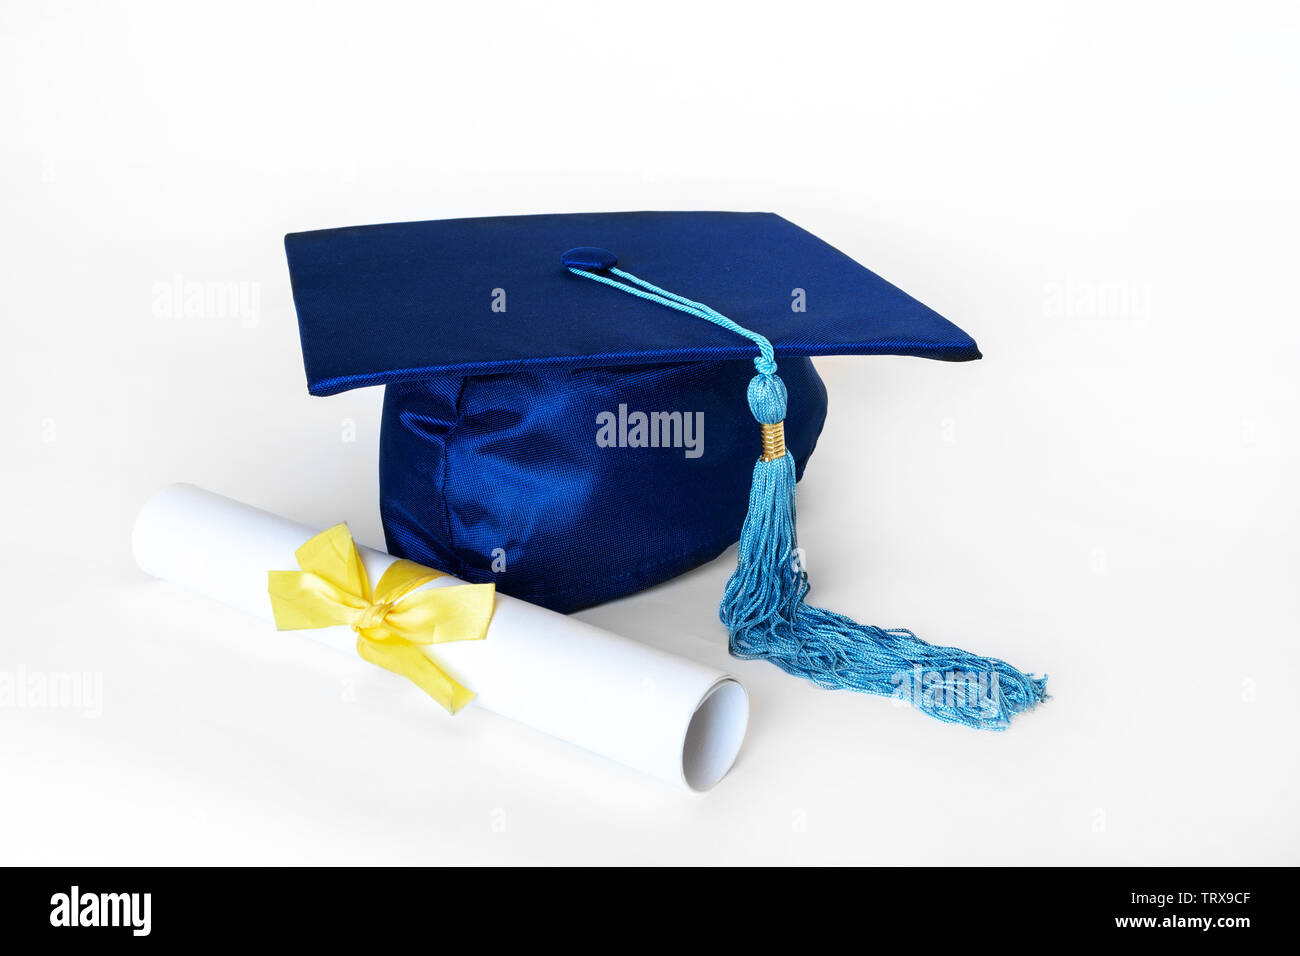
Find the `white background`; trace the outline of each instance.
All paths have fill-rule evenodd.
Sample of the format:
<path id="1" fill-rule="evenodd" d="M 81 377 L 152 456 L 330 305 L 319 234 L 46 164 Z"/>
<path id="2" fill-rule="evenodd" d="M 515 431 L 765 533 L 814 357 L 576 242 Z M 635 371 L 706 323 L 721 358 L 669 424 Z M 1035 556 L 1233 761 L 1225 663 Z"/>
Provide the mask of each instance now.
<path id="1" fill-rule="evenodd" d="M 0 13 L 4 487 L 0 673 L 92 672 L 102 680 L 101 711 L 0 707 L 0 861 L 17 863 L 470 862 L 1300 863 L 1300 696 L 1298 308 L 1300 17 L 1287 3 L 734 4 L 224 4 L 214 7 L 7 2 Z M 131 563 L 127 534 L 137 506 L 161 484 L 184 479 L 310 523 L 349 522 L 360 540 L 381 545 L 376 474 L 379 388 L 322 399 L 307 396 L 281 242 L 286 231 L 410 219 L 639 208 L 773 210 L 816 233 L 971 331 L 987 358 L 964 366 L 891 357 L 818 360 L 831 392 L 830 419 L 800 490 L 800 532 L 819 604 L 1048 673 L 1053 700 L 996 735 L 940 724 L 880 698 L 816 690 L 764 663 L 731 662 L 714 609 L 734 554 L 654 590 L 581 614 L 598 625 L 735 671 L 755 704 L 749 737 L 734 772 L 709 795 L 691 797 L 479 710 L 448 719 L 404 681 L 145 578 Z M 165 287 L 175 281 L 235 285 L 258 297 L 249 314 L 169 315 Z"/>

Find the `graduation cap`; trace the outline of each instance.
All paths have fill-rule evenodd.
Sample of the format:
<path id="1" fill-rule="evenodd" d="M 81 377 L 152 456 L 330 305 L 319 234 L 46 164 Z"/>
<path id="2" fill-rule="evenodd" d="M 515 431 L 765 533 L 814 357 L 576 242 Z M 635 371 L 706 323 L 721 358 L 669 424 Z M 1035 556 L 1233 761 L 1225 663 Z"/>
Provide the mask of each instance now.
<path id="1" fill-rule="evenodd" d="M 992 728 L 1044 697 L 1045 680 L 1026 676 L 1005 663 L 926 643 L 904 630 L 881 630 L 805 604 L 808 581 L 795 555 L 794 486 L 816 444 L 826 413 L 826 391 L 809 358 L 819 355 L 887 353 L 961 362 L 981 357 L 974 341 L 959 328 L 818 238 L 772 213 L 638 212 L 481 218 L 377 225 L 290 234 L 285 239 L 310 393 L 320 396 L 378 384 L 386 385 L 380 447 L 381 513 L 389 552 L 565 613 L 641 590 L 709 561 L 740 540 L 738 568 L 728 584 L 721 608 L 733 655 L 766 659 L 820 684 L 904 697 L 944 720 Z"/>

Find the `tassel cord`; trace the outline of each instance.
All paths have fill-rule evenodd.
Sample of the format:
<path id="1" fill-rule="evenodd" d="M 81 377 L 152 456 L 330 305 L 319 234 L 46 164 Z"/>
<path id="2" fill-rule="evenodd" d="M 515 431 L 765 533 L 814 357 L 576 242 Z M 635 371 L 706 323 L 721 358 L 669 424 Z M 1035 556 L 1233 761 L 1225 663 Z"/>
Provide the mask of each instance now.
<path id="1" fill-rule="evenodd" d="M 828 689 L 846 689 L 892 697 L 909 703 L 936 719 L 980 729 L 1004 730 L 1012 716 L 1046 699 L 1046 677 L 1028 676 L 1000 659 L 977 656 L 957 648 L 929 644 L 907 629 L 885 629 L 857 623 L 847 616 L 804 603 L 809 586 L 796 536 L 795 464 L 781 442 L 779 457 L 761 458 L 754 466 L 749 505 L 738 547 L 737 568 L 727 582 L 719 613 L 730 635 L 729 650 L 737 659 L 767 659 L 785 671 Z M 779 426 L 786 416 L 787 390 L 778 375 L 773 346 L 767 338 L 743 327 L 704 304 L 679 296 L 612 266 L 604 270 L 624 281 L 570 265 L 569 271 L 640 298 L 701 318 L 752 340 L 760 352 L 754 361 L 758 374 L 750 381 L 747 399 L 755 419 L 763 426 Z"/>

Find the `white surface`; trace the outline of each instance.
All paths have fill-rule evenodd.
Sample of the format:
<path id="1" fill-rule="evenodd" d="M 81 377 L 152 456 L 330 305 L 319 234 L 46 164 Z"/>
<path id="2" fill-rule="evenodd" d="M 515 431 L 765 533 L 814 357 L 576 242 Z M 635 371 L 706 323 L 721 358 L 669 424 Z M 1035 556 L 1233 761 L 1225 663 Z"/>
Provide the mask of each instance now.
<path id="1" fill-rule="evenodd" d="M 1297 11 L 1283 4 L 792 4 L 605 6 L 593 17 L 551 7 L 228 4 L 202 15 L 172 4 L 104 8 L 27 2 L 0 11 L 4 316 L 4 607 L 0 667 L 102 674 L 102 712 L 0 708 L 0 812 L 10 823 L 0 856 L 12 862 L 940 862 L 1299 863 L 1300 607 L 1300 343 Z M 946 726 L 876 698 L 816 690 L 761 662 L 731 662 L 715 609 L 732 555 L 645 594 L 581 614 L 583 620 L 738 674 L 752 696 L 750 735 L 731 775 L 700 800 L 497 719 L 430 721 L 427 700 L 384 672 L 268 637 L 255 621 L 144 577 L 129 558 L 129 523 L 150 492 L 187 479 L 312 524 L 348 520 L 360 540 L 379 543 L 376 477 L 379 389 L 315 400 L 306 394 L 281 242 L 287 230 L 434 217 L 631 208 L 773 209 L 828 240 L 972 332 L 988 358 L 965 366 L 878 357 L 818 361 L 831 392 L 829 421 L 800 490 L 800 529 L 817 602 L 1050 673 L 1053 700 L 999 736 Z M 168 317 L 166 286 L 183 282 L 259 284 L 257 317 Z"/>
<path id="2" fill-rule="evenodd" d="M 485 709 L 688 790 L 707 791 L 723 778 L 741 748 L 749 707 L 743 688 L 728 674 L 499 593 L 485 639 L 432 645 L 421 650 L 476 697 L 468 707 Z M 150 574 L 263 620 L 263 633 L 274 634 L 274 616 L 267 595 L 267 571 L 297 569 L 296 551 L 322 528 L 312 528 L 191 485 L 174 483 L 149 498 L 132 527 L 133 554 L 140 567 Z M 294 632 L 355 657 L 357 635 L 347 626 Z M 396 559 L 381 551 L 361 546 L 358 550 L 371 582 L 378 582 Z M 425 587 L 443 587 L 464 583 L 445 575 Z M 429 720 L 445 717 L 443 711 L 430 709 Z"/>

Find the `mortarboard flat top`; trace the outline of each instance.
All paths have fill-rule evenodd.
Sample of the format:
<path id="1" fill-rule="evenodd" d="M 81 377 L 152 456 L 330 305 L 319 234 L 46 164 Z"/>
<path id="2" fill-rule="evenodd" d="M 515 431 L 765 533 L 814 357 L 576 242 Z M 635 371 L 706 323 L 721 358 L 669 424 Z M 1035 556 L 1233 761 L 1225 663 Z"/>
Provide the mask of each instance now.
<path id="1" fill-rule="evenodd" d="M 754 358 L 754 345 L 714 325 L 572 276 L 561 263 L 561 255 L 574 247 L 604 247 L 618 256 L 618 266 L 662 287 L 704 303 L 771 340 L 779 357 L 887 353 L 961 362 L 981 357 L 974 340 L 955 325 L 821 240 L 773 213 L 634 212 L 521 216 L 399 223 L 292 233 L 285 240 L 310 392 L 324 396 L 357 387 L 425 378 L 436 373 L 493 374 L 534 366 L 612 366 Z M 792 309 L 795 289 L 804 289 L 805 312 Z"/>

